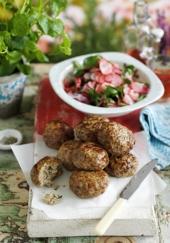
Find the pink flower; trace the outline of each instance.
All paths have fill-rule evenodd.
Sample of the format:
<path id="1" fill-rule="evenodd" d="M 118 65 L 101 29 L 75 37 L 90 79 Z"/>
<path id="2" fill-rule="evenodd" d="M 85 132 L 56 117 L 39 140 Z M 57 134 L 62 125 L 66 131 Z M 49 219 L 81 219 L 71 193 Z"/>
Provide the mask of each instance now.
<path id="1" fill-rule="evenodd" d="M 50 45 L 54 43 L 55 39 L 52 37 L 48 35 L 42 35 L 38 41 L 37 44 L 38 49 L 42 52 L 44 53 L 48 53 L 50 50 Z"/>

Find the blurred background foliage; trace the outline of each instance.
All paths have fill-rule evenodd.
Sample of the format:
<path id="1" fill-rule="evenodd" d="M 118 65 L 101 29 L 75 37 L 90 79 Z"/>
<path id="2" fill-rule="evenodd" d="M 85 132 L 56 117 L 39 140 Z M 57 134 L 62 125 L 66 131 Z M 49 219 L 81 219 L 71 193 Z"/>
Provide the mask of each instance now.
<path id="1" fill-rule="evenodd" d="M 77 14 L 76 11 L 74 14 L 75 7 L 83 9 L 83 15 L 84 19 L 83 23 L 78 23 L 74 22 L 74 18 L 70 18 L 70 16 L 66 16 L 67 21 L 66 22 L 66 26 L 69 19 L 69 26 L 71 21 L 72 21 L 71 27 L 68 27 L 68 33 L 70 33 L 70 37 L 72 41 L 72 52 L 71 56 L 75 56 L 93 52 L 112 51 L 122 51 L 124 48 L 124 41 L 123 36 L 127 26 L 131 22 L 125 18 L 118 21 L 116 19 L 116 15 L 114 12 L 109 21 L 105 21 L 101 15 L 97 16 L 97 12 L 99 1 L 97 0 L 72 0 L 67 3 L 74 6 L 72 15 Z M 54 62 L 62 60 L 68 58 L 62 54 L 56 56 L 51 53 L 50 55 L 50 60 Z M 65 20 L 65 15 L 64 18 Z"/>

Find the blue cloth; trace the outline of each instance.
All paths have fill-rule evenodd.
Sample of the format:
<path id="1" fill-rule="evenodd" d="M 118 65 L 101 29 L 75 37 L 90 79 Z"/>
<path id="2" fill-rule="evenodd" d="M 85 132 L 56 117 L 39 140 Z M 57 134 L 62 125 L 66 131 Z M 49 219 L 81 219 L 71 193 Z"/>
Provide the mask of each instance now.
<path id="1" fill-rule="evenodd" d="M 140 121 L 144 129 L 145 133 L 146 134 L 149 146 L 149 152 L 152 159 L 158 158 L 157 168 L 159 169 L 163 169 L 168 166 L 170 165 L 170 102 L 169 102 L 167 103 L 154 104 L 147 107 L 142 110 L 140 116 Z"/>

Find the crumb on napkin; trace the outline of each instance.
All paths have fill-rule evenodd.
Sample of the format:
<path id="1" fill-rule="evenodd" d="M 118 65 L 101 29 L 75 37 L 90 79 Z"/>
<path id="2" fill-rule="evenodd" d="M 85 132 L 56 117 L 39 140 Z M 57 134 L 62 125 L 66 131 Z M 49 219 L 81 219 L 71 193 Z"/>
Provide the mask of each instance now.
<path id="1" fill-rule="evenodd" d="M 42 200 L 43 202 L 49 205 L 54 205 L 58 203 L 62 198 L 64 196 L 56 194 L 52 192 L 45 194 Z"/>

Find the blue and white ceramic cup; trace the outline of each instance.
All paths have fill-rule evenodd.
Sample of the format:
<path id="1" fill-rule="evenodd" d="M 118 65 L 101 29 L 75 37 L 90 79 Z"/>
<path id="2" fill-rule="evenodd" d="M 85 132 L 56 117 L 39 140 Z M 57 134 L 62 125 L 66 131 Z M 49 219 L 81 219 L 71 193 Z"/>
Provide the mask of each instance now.
<path id="1" fill-rule="evenodd" d="M 16 114 L 19 112 L 20 106 L 21 101 L 24 89 L 27 76 L 23 74 L 21 74 L 17 73 L 19 74 L 15 74 L 8 76 L 4 77 L 0 77 L 0 118 L 6 118 Z"/>

